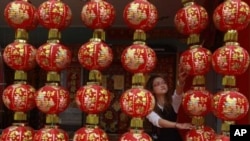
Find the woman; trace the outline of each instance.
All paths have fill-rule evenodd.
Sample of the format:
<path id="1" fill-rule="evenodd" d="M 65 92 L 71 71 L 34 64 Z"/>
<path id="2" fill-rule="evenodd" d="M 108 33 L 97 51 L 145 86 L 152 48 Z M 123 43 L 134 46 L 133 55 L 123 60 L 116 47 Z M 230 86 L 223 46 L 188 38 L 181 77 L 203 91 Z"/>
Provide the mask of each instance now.
<path id="1" fill-rule="evenodd" d="M 154 109 L 148 116 L 147 114 L 147 119 L 151 122 L 156 129 L 156 133 L 157 141 L 182 141 L 181 135 L 179 133 L 178 129 L 190 129 L 194 127 L 189 123 L 178 123 L 177 120 L 177 116 L 178 110 L 182 102 L 183 88 L 185 84 L 185 81 L 188 75 L 185 71 L 183 71 L 182 67 L 179 67 L 179 71 L 178 78 L 175 91 L 171 92 L 166 82 L 162 76 L 158 75 L 152 75 L 148 80 L 146 85 L 146 89 L 150 90 L 154 96 L 156 101 L 156 104 Z"/>

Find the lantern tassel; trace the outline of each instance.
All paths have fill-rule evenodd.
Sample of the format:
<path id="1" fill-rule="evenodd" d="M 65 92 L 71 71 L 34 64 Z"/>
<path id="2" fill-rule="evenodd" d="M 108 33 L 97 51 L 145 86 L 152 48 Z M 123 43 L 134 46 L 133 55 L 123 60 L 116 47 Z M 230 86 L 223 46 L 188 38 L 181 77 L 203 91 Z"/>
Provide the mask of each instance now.
<path id="1" fill-rule="evenodd" d="M 48 41 L 49 42 L 59 42 L 57 41 L 61 39 L 61 34 L 59 30 L 54 28 L 53 28 L 49 30 Z"/>
<path id="2" fill-rule="evenodd" d="M 135 41 L 146 41 L 146 35 L 144 31 L 142 30 L 137 30 L 134 32 L 133 39 Z"/>
<path id="3" fill-rule="evenodd" d="M 99 117 L 95 114 L 88 114 L 86 118 L 86 123 L 92 125 L 97 125 L 99 122 Z"/>
<path id="4" fill-rule="evenodd" d="M 22 112 L 15 112 L 14 115 L 14 120 L 17 121 L 23 121 L 27 120 L 27 116 L 26 113 Z"/>
<path id="5" fill-rule="evenodd" d="M 22 81 L 22 80 L 26 81 L 27 79 L 27 72 L 20 70 L 16 70 L 14 76 L 14 80 Z"/>
<path id="6" fill-rule="evenodd" d="M 233 121 L 224 121 L 221 126 L 221 131 L 222 131 L 224 135 L 229 135 L 230 129 L 230 125 L 232 125 L 236 123 Z"/>
<path id="7" fill-rule="evenodd" d="M 137 73 L 133 75 L 132 80 L 132 85 L 137 85 L 144 86 L 145 82 L 145 75 L 144 77 L 143 73 Z"/>
<path id="8" fill-rule="evenodd" d="M 105 41 L 106 37 L 105 33 L 103 29 L 95 29 L 93 33 L 93 38 L 97 38 L 103 40 L 101 41 Z"/>
<path id="9" fill-rule="evenodd" d="M 205 83 L 205 79 L 204 75 L 198 75 L 193 78 L 193 82 L 192 82 L 194 86 L 197 85 L 204 85 Z"/>
<path id="10" fill-rule="evenodd" d="M 195 44 L 196 44 L 200 42 L 200 37 L 199 36 L 201 35 L 197 34 L 192 34 L 188 37 L 187 42 L 188 45 Z"/>
<path id="11" fill-rule="evenodd" d="M 25 29 L 21 29 L 19 27 L 16 31 L 15 35 L 15 39 L 26 40 L 28 40 L 28 33 Z"/>
<path id="12" fill-rule="evenodd" d="M 47 81 L 50 82 L 60 82 L 60 76 L 57 72 L 51 71 L 47 73 Z"/>
<path id="13" fill-rule="evenodd" d="M 200 126 L 204 125 L 204 120 L 205 122 L 204 117 L 200 116 L 195 116 L 193 117 L 192 118 L 192 124 L 196 126 L 196 127 L 200 127 Z"/>
<path id="14" fill-rule="evenodd" d="M 224 36 L 224 42 L 237 42 L 238 40 L 238 34 L 237 30 L 230 30 L 226 32 Z"/>
<path id="15" fill-rule="evenodd" d="M 235 76 L 233 76 L 225 75 L 222 80 L 222 85 L 225 86 L 236 86 L 236 81 Z"/>
<path id="16" fill-rule="evenodd" d="M 100 71 L 98 70 L 91 70 L 89 73 L 89 81 L 94 82 L 96 82 L 101 83 L 102 77 L 102 75 Z"/>
<path id="17" fill-rule="evenodd" d="M 46 116 L 46 124 L 58 124 L 59 122 L 59 117 L 55 114 L 49 114 L 47 115 Z"/>
<path id="18" fill-rule="evenodd" d="M 143 128 L 143 120 L 140 118 L 135 118 L 135 117 L 131 119 L 130 126 L 132 128 L 137 128 L 135 129 L 142 128 Z"/>

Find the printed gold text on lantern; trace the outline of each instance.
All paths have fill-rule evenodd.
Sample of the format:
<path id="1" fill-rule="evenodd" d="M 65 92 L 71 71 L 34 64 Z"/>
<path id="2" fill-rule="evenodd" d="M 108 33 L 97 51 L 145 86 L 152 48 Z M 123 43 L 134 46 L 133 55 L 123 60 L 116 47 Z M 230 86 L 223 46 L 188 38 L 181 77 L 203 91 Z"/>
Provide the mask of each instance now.
<path id="1" fill-rule="evenodd" d="M 27 19 L 29 19 L 30 18 L 28 13 L 27 12 L 28 7 L 27 6 L 23 4 L 13 3 L 10 8 L 12 12 L 7 13 L 10 15 L 6 15 L 10 18 L 8 19 L 11 19 L 13 23 L 20 24 Z M 17 11 L 17 13 L 16 13 L 12 11 Z"/>

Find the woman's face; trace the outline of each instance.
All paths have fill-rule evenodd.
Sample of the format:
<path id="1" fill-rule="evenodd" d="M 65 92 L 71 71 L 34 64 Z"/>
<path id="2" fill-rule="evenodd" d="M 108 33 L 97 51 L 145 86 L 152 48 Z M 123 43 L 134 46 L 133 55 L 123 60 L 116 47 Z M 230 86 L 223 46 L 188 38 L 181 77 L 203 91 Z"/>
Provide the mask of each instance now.
<path id="1" fill-rule="evenodd" d="M 163 78 L 159 77 L 158 77 L 154 79 L 153 84 L 153 93 L 156 95 L 165 95 L 166 94 L 168 90 L 168 86 L 166 82 Z"/>

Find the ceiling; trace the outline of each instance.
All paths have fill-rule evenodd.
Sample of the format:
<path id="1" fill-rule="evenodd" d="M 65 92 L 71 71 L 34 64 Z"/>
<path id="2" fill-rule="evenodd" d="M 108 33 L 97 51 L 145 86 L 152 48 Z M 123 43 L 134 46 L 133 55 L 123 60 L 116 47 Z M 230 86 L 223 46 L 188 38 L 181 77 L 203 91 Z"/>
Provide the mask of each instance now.
<path id="1" fill-rule="evenodd" d="M 173 22 L 175 14 L 178 10 L 179 9 L 183 7 L 181 0 L 147 0 L 150 2 L 158 9 L 158 14 L 159 20 L 156 26 L 165 26 L 169 27 L 174 26 L 174 22 Z M 84 26 L 81 20 L 80 16 L 81 10 L 84 5 L 89 0 L 60 0 L 65 3 L 69 5 L 73 14 L 72 20 L 71 27 L 79 27 Z M 123 16 L 123 11 L 125 7 L 128 3 L 132 2 L 132 0 L 105 0 L 108 2 L 113 5 L 116 11 L 116 17 L 113 25 L 112 26 L 118 27 L 122 27 L 126 26 L 123 19 L 122 14 Z M 8 3 L 12 1 L 13 0 L 0 0 L 0 4 L 3 8 L 0 8 L 0 27 L 4 27 L 8 26 L 5 21 L 3 14 L 4 12 L 4 8 Z M 28 0 L 36 7 L 37 7 L 42 3 L 46 1 L 44 0 Z M 201 4 L 206 0 L 197 0 L 197 3 Z"/>

